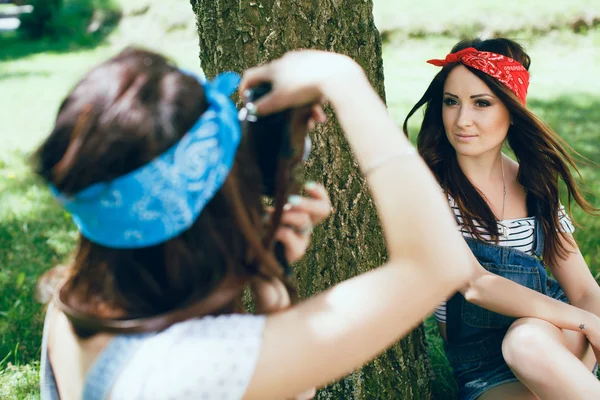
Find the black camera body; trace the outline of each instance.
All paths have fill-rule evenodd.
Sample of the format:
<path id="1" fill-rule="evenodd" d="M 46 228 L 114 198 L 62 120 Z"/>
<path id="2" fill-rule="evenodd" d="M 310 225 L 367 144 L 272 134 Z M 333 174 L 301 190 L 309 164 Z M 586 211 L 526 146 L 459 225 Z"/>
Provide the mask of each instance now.
<path id="1" fill-rule="evenodd" d="M 256 110 L 253 103 L 269 92 L 272 88 L 271 83 L 264 83 L 246 91 L 246 103 L 240 112 L 243 129 L 255 158 L 260 171 L 262 184 L 261 193 L 272 199 L 275 209 L 271 216 L 268 232 L 262 240 L 267 248 L 272 246 L 276 257 L 283 268 L 286 275 L 291 275 L 291 268 L 285 256 L 285 248 L 281 242 L 273 242 L 276 230 L 280 224 L 284 205 L 289 195 L 295 193 L 299 190 L 299 181 L 303 162 L 307 159 L 311 149 L 311 142 L 307 132 L 307 123 L 310 118 L 312 106 L 307 106 L 296 109 L 288 109 L 275 113 L 263 116 L 256 115 Z"/>
<path id="2" fill-rule="evenodd" d="M 247 91 L 246 119 L 248 123 L 247 132 L 262 178 L 262 194 L 270 197 L 274 197 L 276 188 L 277 172 L 280 158 L 287 158 L 291 157 L 294 151 L 291 142 L 291 127 L 290 123 L 292 110 L 288 109 L 277 113 L 263 116 L 256 116 L 252 111 L 251 107 L 248 107 L 248 103 L 253 103 L 266 94 L 271 90 L 271 83 L 264 83 Z"/>

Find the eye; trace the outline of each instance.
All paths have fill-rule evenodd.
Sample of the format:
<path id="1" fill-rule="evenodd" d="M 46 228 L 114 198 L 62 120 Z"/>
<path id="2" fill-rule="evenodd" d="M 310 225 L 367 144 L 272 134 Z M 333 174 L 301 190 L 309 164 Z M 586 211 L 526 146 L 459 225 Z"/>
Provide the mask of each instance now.
<path id="1" fill-rule="evenodd" d="M 475 105 L 478 107 L 488 107 L 492 104 L 488 101 L 479 99 L 480 100 L 476 100 Z"/>
<path id="2" fill-rule="evenodd" d="M 447 97 L 443 99 L 443 104 L 447 105 L 448 106 L 453 106 L 458 104 L 458 102 L 453 98 Z"/>

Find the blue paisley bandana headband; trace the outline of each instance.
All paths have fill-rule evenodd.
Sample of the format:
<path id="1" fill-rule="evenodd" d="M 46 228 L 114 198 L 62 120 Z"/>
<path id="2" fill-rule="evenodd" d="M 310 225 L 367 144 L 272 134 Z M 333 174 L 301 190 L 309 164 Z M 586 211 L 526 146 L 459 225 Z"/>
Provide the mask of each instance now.
<path id="1" fill-rule="evenodd" d="M 175 237 L 192 226 L 205 206 L 222 186 L 233 164 L 241 133 L 237 108 L 230 98 L 240 81 L 239 75 L 229 72 L 221 74 L 211 82 L 206 82 L 203 78 L 183 72 L 197 78 L 203 87 L 209 106 L 192 128 L 172 147 L 147 164 L 110 182 L 97 183 L 71 196 L 64 195 L 51 186 L 52 193 L 72 215 L 73 220 L 83 236 L 95 243 L 112 248 L 138 248 L 156 245 Z"/>

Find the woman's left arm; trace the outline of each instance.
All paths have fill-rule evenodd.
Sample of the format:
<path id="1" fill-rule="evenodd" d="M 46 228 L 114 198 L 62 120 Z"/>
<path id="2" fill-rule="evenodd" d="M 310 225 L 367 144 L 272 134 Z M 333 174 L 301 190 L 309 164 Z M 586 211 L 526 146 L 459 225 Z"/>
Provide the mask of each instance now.
<path id="1" fill-rule="evenodd" d="M 565 259 L 558 257 L 556 263 L 548 266 L 553 275 L 557 280 L 567 296 L 571 305 L 600 316 L 600 288 L 589 269 L 574 239 L 571 234 L 565 233 L 571 240 L 571 242 L 561 235 L 559 237 L 564 248 L 568 250 L 568 255 Z"/>
<path id="2" fill-rule="evenodd" d="M 295 196 L 285 209 L 281 227 L 275 237 L 285 245 L 287 261 L 294 263 L 303 257 L 310 243 L 310 233 L 313 227 L 319 224 L 329 216 L 332 210 L 330 199 L 324 187 L 320 184 L 310 182 L 305 185 L 305 189 L 309 197 Z M 277 312 L 287 308 L 292 304 L 284 284 L 279 279 L 264 280 L 256 277 L 251 284 L 251 291 L 257 312 L 261 314 L 268 314 Z M 316 394 L 316 388 L 312 388 L 292 398 L 296 400 L 306 400 L 313 399 Z"/>

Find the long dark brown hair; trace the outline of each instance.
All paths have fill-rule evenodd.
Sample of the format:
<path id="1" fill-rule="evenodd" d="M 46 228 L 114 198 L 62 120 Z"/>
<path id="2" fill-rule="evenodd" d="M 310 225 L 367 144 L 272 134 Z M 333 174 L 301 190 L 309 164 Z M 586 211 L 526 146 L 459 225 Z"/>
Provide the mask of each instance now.
<path id="1" fill-rule="evenodd" d="M 263 210 L 260 194 L 260 179 L 254 159 L 242 142 L 231 172 L 223 185 L 190 228 L 167 242 L 139 249 L 113 249 L 96 244 L 81 236 L 62 291 L 73 305 L 85 313 L 102 318 L 115 311 L 125 318 L 149 317 L 185 307 L 206 297 L 229 275 L 252 278 L 258 275 L 281 278 L 294 300 L 294 287 L 272 255 L 264 249 L 260 240 L 264 233 Z M 181 72 L 165 58 L 155 53 L 133 48 L 129 48 L 93 69 L 78 83 L 60 106 L 54 129 L 36 153 L 34 159 L 38 174 L 64 194 L 73 194 L 95 183 L 109 181 L 136 169 L 152 160 L 174 144 L 189 130 L 208 107 L 202 86 L 193 78 Z M 240 297 L 220 312 L 240 311 Z"/>
<path id="2" fill-rule="evenodd" d="M 566 142 L 522 104 L 518 97 L 505 85 L 479 70 L 465 66 L 484 82 L 509 110 L 512 120 L 507 136 L 507 140 L 520 165 L 517 180 L 527 191 L 527 205 L 529 214 L 539 216 L 545 236 L 544 260 L 551 264 L 557 261 L 557 257 L 566 258 L 569 253 L 560 240 L 559 233 L 572 244 L 571 238 L 559 229 L 559 178 L 564 181 L 568 194 L 568 209 L 573 198 L 585 212 L 592 213 L 596 211 L 583 197 L 569 168 L 579 174 L 571 154 L 577 154 Z M 455 150 L 447 139 L 442 118 L 443 87 L 451 70 L 459 64 L 450 64 L 442 69 L 433 79 L 423 96 L 410 111 L 403 124 L 403 130 L 408 136 L 408 119 L 425 104 L 424 118 L 418 136 L 418 150 L 446 192 L 452 196 L 463 217 L 465 227 L 482 241 L 482 232 L 475 227 L 476 223 L 480 224 L 493 240 L 498 241 L 498 226 L 494 214 L 482 195 L 470 182 L 459 166 Z M 507 56 L 521 63 L 528 70 L 531 60 L 521 45 L 504 37 L 487 40 L 473 39 L 461 41 L 452 48 L 451 53 L 470 47 Z"/>

